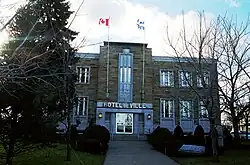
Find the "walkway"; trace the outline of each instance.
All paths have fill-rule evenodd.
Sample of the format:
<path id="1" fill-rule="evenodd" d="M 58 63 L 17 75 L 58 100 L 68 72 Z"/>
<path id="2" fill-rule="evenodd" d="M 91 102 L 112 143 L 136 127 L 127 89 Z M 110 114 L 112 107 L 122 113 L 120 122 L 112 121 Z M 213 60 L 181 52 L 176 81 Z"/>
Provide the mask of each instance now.
<path id="1" fill-rule="evenodd" d="M 150 145 L 145 141 L 111 141 L 109 144 L 110 146 L 105 158 L 104 165 L 177 165 L 179 164 L 172 160 L 170 158 L 159 152 L 152 149 L 151 145 Z"/>

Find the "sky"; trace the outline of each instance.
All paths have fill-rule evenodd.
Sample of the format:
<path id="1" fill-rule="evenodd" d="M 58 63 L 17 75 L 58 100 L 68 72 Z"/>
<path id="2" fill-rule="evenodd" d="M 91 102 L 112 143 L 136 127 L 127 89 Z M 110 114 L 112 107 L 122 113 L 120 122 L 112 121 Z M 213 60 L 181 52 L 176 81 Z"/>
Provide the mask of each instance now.
<path id="1" fill-rule="evenodd" d="M 110 17 L 110 24 L 109 35 L 110 41 L 148 43 L 148 47 L 152 49 L 152 54 L 158 56 L 171 55 L 171 51 L 166 41 L 166 28 L 168 24 L 169 35 L 175 39 L 178 37 L 182 26 L 182 12 L 184 12 L 185 25 L 186 25 L 188 34 L 192 34 L 199 20 L 197 13 L 197 11 L 204 11 L 206 16 L 207 20 L 211 20 L 215 18 L 219 15 L 223 15 L 227 12 L 228 15 L 237 15 L 237 19 L 242 21 L 246 19 L 250 10 L 250 0 L 171 0 L 85 0 L 83 6 L 81 7 L 70 28 L 80 33 L 79 34 L 74 44 L 79 50 L 79 52 L 98 53 L 100 45 L 103 45 L 103 41 L 108 41 L 108 28 L 103 25 L 98 24 L 100 18 L 106 18 Z M 5 16 L 1 19 L 4 23 L 24 1 L 16 0 L 0 0 L 0 17 Z M 139 19 L 145 21 L 145 33 L 137 29 L 136 20 Z M 70 0 L 71 6 L 71 10 L 76 11 L 82 1 L 83 0 Z M 2 31 L 0 41 L 7 37 Z"/>

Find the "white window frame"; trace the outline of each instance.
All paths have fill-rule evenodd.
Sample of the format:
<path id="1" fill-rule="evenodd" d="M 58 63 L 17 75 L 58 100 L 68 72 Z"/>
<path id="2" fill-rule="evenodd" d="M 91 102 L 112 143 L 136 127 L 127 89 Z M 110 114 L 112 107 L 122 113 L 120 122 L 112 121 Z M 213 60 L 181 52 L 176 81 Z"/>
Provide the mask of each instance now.
<path id="1" fill-rule="evenodd" d="M 76 68 L 77 78 L 77 80 L 78 78 L 77 83 L 85 84 L 89 84 L 90 82 L 91 67 L 89 66 L 77 66 Z M 83 74 L 85 75 L 84 79 L 82 82 L 82 78 Z M 83 72 L 83 68 L 85 70 L 86 68 L 86 72 Z M 80 69 L 78 73 L 78 71 L 79 67 Z"/>
<path id="2" fill-rule="evenodd" d="M 206 72 L 202 72 L 202 75 L 198 74 L 197 75 L 197 87 L 202 88 L 204 88 L 202 81 L 202 80 L 204 76 L 204 81 L 207 87 L 209 84 L 210 78 L 210 74 L 207 70 Z"/>
<path id="3" fill-rule="evenodd" d="M 174 87 L 174 71 L 172 70 L 164 69 L 160 69 L 160 86 L 163 87 Z M 168 79 L 167 80 L 167 81 L 164 80 Z"/>
<path id="4" fill-rule="evenodd" d="M 209 117 L 208 109 L 206 107 L 203 100 L 201 99 L 200 98 L 198 105 L 199 103 L 198 107 L 199 105 L 199 118 L 202 119 L 208 119 Z M 206 115 L 204 118 L 204 113 Z"/>
<path id="5" fill-rule="evenodd" d="M 89 97 L 87 96 L 77 96 L 77 104 L 76 109 L 75 116 L 88 116 L 88 111 L 89 101 Z M 83 111 L 82 109 L 83 113 L 82 115 L 80 115 L 80 109 L 79 98 L 83 98 L 83 102 L 84 100 L 83 104 Z M 87 109 L 84 110 L 85 107 Z"/>
<path id="6" fill-rule="evenodd" d="M 180 118 L 183 119 L 193 119 L 194 115 L 193 117 L 193 101 L 189 100 L 180 100 L 179 105 Z M 188 109 L 187 114 L 188 114 L 187 117 L 183 117 L 182 112 L 185 110 L 183 109 L 187 107 L 185 106 L 187 106 Z M 187 104 L 185 103 L 190 103 L 189 105 L 186 105 Z"/>
<path id="7" fill-rule="evenodd" d="M 160 98 L 160 109 L 161 117 L 165 119 L 169 119 L 167 118 L 173 119 L 175 116 L 175 110 L 174 99 L 170 99 Z M 166 107 L 167 105 L 169 110 L 170 109 L 168 113 L 168 116 L 166 116 L 167 112 L 166 114 Z M 166 104 L 167 103 L 169 104 Z"/>
<path id="8" fill-rule="evenodd" d="M 182 70 L 180 71 L 179 72 L 179 86 L 182 87 L 190 87 L 190 84 L 192 87 L 192 72 L 190 71 Z"/>

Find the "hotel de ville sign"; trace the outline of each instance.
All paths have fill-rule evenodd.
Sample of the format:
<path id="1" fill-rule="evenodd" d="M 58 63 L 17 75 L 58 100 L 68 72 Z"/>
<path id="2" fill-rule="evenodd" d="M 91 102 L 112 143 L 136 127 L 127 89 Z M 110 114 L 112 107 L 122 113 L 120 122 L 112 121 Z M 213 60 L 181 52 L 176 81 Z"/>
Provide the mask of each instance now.
<path id="1" fill-rule="evenodd" d="M 144 103 L 127 103 L 111 102 L 97 102 L 97 107 L 110 108 L 128 109 L 141 109 L 152 108 L 152 104 Z"/>

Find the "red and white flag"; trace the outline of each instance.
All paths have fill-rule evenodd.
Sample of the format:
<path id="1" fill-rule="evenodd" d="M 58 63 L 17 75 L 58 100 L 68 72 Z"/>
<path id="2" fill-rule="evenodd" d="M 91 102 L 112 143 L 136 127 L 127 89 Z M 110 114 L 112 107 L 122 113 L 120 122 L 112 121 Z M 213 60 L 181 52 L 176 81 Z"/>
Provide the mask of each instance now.
<path id="1" fill-rule="evenodd" d="M 109 26 L 109 18 L 100 18 L 99 21 L 99 25 L 102 25 Z"/>

